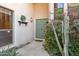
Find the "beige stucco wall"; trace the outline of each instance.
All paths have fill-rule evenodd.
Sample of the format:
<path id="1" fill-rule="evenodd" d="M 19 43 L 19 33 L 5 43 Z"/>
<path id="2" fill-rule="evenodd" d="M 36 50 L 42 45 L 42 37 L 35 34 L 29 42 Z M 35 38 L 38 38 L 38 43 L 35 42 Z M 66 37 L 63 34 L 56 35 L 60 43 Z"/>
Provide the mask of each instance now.
<path id="1" fill-rule="evenodd" d="M 48 18 L 49 14 L 49 7 L 48 9 L 49 5 L 48 3 L 35 3 L 34 5 L 33 3 L 34 9 L 34 17 L 35 19 Z"/>

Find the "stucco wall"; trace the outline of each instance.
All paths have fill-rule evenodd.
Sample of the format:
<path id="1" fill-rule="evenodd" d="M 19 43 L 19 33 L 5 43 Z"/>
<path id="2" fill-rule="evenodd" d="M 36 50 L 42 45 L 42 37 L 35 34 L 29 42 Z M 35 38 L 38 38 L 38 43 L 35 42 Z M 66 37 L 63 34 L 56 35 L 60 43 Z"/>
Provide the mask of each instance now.
<path id="1" fill-rule="evenodd" d="M 24 44 L 28 42 L 33 40 L 34 34 L 34 28 L 33 30 L 34 26 L 34 23 L 32 22 L 31 24 L 30 19 L 30 17 L 34 16 L 33 15 L 33 8 L 32 4 L 27 4 L 19 3 L 21 4 L 17 3 L 19 4 L 13 3 L 5 3 L 7 4 L 3 3 L 0 3 L 0 5 L 8 8 L 14 10 L 13 24 L 13 30 L 14 30 L 13 34 L 14 32 L 13 37 L 14 37 L 13 40 L 13 45 L 18 46 L 22 44 Z M 18 22 L 20 19 L 21 14 L 22 15 L 25 15 L 26 16 L 26 20 L 28 23 L 26 27 L 23 23 L 20 27 L 18 23 Z"/>
<path id="2" fill-rule="evenodd" d="M 48 3 L 37 3 L 33 4 L 34 6 L 34 17 L 35 19 L 48 18 L 49 14 L 49 10 L 48 6 L 49 8 Z"/>

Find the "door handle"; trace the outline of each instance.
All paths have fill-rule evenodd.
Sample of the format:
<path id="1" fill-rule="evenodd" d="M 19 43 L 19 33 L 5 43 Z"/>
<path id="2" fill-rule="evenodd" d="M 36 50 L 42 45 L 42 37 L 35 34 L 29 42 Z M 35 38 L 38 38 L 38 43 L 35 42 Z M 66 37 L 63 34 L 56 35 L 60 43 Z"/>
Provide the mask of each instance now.
<path id="1" fill-rule="evenodd" d="M 10 30 L 6 31 L 9 33 L 10 33 Z"/>

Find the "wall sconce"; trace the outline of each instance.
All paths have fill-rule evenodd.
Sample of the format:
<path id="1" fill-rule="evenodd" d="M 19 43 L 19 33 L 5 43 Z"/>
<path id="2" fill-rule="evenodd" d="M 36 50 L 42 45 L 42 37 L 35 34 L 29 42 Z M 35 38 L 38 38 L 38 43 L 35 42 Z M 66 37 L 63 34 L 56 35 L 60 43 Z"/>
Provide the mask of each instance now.
<path id="1" fill-rule="evenodd" d="M 31 16 L 30 21 L 31 22 L 33 22 L 33 18 Z"/>

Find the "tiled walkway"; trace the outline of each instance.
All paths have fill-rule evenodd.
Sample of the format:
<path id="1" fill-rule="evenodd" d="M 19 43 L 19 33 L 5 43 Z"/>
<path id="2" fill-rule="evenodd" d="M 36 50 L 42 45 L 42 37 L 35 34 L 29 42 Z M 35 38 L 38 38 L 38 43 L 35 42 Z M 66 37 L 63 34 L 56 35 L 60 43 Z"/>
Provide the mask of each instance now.
<path id="1" fill-rule="evenodd" d="M 21 47 L 18 51 L 21 56 L 49 56 L 47 52 L 45 51 L 43 45 L 42 47 L 42 42 L 34 41 L 32 42 L 31 43 L 27 45 L 22 48 Z"/>

